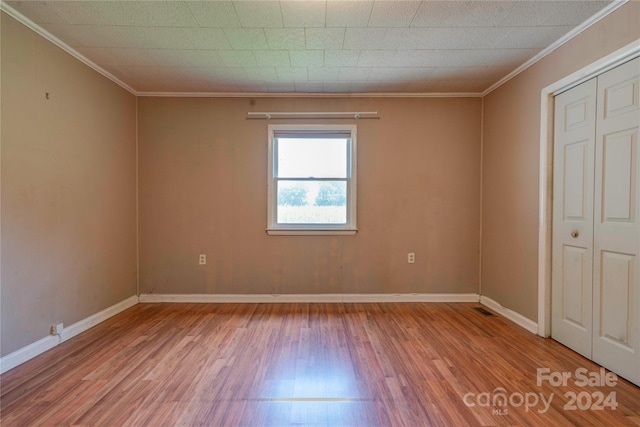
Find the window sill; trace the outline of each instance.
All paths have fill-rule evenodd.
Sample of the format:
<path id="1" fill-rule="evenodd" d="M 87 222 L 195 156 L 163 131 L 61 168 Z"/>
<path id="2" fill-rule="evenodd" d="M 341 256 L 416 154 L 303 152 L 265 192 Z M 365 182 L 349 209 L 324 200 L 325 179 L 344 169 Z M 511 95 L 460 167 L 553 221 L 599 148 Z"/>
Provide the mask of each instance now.
<path id="1" fill-rule="evenodd" d="M 320 236 L 332 236 L 351 235 L 355 235 L 358 230 L 356 229 L 267 229 L 266 231 L 268 235 L 297 235 Z"/>

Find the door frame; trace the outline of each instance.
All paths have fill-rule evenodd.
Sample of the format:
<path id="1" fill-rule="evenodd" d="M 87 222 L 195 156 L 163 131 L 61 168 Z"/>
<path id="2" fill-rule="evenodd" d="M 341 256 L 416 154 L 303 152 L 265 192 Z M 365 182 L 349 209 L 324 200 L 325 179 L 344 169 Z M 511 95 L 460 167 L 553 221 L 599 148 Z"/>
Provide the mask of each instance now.
<path id="1" fill-rule="evenodd" d="M 541 90 L 541 99 L 539 187 L 538 280 L 538 335 L 549 338 L 551 334 L 551 268 L 552 262 L 551 255 L 552 241 L 553 163 L 554 100 L 556 95 L 584 82 L 640 55 L 640 38 L 602 58 L 557 81 Z"/>

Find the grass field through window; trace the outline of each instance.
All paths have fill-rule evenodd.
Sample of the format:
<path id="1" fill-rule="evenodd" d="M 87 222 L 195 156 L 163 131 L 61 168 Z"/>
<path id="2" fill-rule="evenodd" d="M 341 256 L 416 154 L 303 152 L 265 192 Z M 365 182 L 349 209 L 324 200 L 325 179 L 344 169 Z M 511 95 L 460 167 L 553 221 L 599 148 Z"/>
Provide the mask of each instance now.
<path id="1" fill-rule="evenodd" d="M 277 206 L 277 222 L 283 224 L 346 224 L 346 206 Z"/>

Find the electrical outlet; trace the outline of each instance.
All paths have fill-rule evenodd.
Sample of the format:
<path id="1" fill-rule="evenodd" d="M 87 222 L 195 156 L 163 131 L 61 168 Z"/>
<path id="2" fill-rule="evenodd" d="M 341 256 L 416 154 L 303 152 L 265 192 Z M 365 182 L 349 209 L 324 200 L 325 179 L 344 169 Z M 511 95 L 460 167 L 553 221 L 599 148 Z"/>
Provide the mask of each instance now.
<path id="1" fill-rule="evenodd" d="M 411 252 L 413 253 L 408 253 L 407 260 L 407 262 L 411 264 L 415 263 L 415 253 Z"/>
<path id="2" fill-rule="evenodd" d="M 62 332 L 64 328 L 63 323 L 60 323 L 56 325 L 52 325 L 50 328 L 50 335 L 60 335 Z"/>
<path id="3" fill-rule="evenodd" d="M 200 254 L 199 257 L 199 265 L 206 265 L 206 254 Z"/>

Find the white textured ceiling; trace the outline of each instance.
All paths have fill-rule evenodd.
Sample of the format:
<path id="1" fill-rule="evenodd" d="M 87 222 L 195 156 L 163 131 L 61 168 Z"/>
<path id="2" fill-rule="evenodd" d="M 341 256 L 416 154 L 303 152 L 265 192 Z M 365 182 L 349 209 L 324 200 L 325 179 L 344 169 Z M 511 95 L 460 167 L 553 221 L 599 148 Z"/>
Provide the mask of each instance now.
<path id="1" fill-rule="evenodd" d="M 329 0 L 292 1 L 5 1 L 9 6 L 139 92 L 337 92 L 368 93 L 481 92 L 502 78 L 608 5 L 610 1 L 354 1 Z"/>

